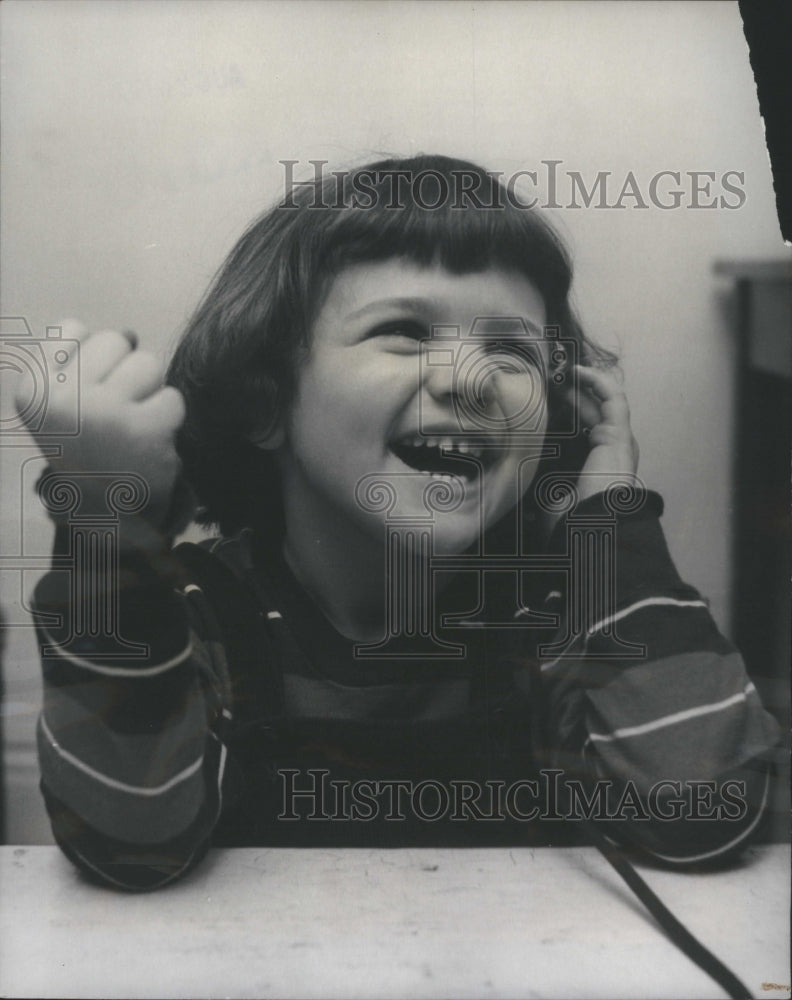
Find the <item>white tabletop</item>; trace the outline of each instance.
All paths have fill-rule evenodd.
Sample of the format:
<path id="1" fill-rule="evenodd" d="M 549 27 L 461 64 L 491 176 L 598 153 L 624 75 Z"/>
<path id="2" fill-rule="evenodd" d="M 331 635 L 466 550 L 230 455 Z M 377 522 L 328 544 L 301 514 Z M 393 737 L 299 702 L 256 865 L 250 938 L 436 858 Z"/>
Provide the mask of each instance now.
<path id="1" fill-rule="evenodd" d="M 19 997 L 505 997 L 714 998 L 725 994 L 665 938 L 641 905 L 594 849 L 337 850 L 239 849 L 212 852 L 201 868 L 170 888 L 144 895 L 128 895 L 90 886 L 53 847 L 0 847 L 0 995 Z M 789 997 L 789 847 L 750 848 L 739 867 L 717 873 L 680 874 L 643 867 L 642 874 L 676 915 L 743 980 L 756 997 Z"/>

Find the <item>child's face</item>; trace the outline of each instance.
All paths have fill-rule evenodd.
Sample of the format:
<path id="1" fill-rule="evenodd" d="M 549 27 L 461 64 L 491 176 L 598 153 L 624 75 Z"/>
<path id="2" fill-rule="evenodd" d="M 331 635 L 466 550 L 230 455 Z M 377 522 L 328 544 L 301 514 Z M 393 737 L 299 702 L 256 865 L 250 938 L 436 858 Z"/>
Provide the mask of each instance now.
<path id="1" fill-rule="evenodd" d="M 381 537 L 387 512 L 367 510 L 355 491 L 362 479 L 376 472 L 394 487 L 398 498 L 389 515 L 426 518 L 425 489 L 433 483 L 449 482 L 463 499 L 454 511 L 433 514 L 435 552 L 460 552 L 515 504 L 532 480 L 547 421 L 546 389 L 543 368 L 545 307 L 540 293 L 524 276 L 496 268 L 457 276 L 438 266 L 424 267 L 399 259 L 349 267 L 335 279 L 313 327 L 311 353 L 299 374 L 296 398 L 286 420 L 284 442 L 278 452 L 286 511 L 299 511 L 304 525 L 321 519 L 335 532 L 354 527 Z M 437 356 L 421 339 L 438 336 L 438 325 L 459 327 L 459 338 L 436 345 L 446 353 Z M 489 337 L 470 330 L 478 317 L 488 317 Z"/>

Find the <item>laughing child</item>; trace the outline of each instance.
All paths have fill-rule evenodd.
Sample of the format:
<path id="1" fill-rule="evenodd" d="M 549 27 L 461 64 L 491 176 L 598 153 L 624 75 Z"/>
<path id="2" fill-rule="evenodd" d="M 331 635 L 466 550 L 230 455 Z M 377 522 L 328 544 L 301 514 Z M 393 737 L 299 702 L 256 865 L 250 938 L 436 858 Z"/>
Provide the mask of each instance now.
<path id="1" fill-rule="evenodd" d="M 56 564 L 37 589 L 46 695 L 38 732 L 43 791 L 57 842 L 78 867 L 114 886 L 153 889 L 191 868 L 212 845 L 391 845 L 571 842 L 580 810 L 609 823 L 607 833 L 664 862 L 686 864 L 726 856 L 742 847 L 759 822 L 769 787 L 767 752 L 777 736 L 736 651 L 719 634 L 699 593 L 679 580 L 658 524 L 663 500 L 636 479 L 638 451 L 613 357 L 587 340 L 570 307 L 571 265 L 557 237 L 535 211 L 525 211 L 495 176 L 468 162 L 428 156 L 384 162 L 299 186 L 244 233 L 188 325 L 163 385 L 160 370 L 129 334 L 64 327 L 81 384 L 81 434 L 66 442 L 39 486 L 56 522 Z M 107 478 L 130 482 L 143 487 L 135 502 L 116 504 L 118 538 L 106 561 L 77 558 L 88 537 L 52 498 L 68 478 L 80 489 L 79 516 L 100 523 L 108 504 Z M 211 543 L 170 545 L 194 511 L 218 531 Z M 104 606 L 112 611 L 113 629 L 77 627 Z M 49 428 L 68 404 L 53 383 Z"/>

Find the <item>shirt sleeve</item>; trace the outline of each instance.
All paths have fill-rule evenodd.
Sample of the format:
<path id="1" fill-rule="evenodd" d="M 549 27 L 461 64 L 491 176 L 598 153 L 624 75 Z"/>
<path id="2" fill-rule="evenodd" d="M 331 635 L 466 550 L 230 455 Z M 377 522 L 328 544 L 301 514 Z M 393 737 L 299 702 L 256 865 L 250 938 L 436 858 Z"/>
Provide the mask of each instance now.
<path id="1" fill-rule="evenodd" d="M 56 840 L 66 855 L 89 876 L 116 887 L 133 890 L 153 889 L 173 880 L 195 865 L 204 854 L 221 811 L 225 751 L 220 735 L 226 710 L 221 643 L 214 641 L 186 574 L 164 543 L 124 550 L 116 567 L 74 557 L 66 525 L 57 526 L 55 568 L 41 579 L 34 597 L 44 677 L 44 701 L 37 732 L 42 790 Z M 66 569 L 59 569 L 57 555 L 71 556 Z"/>
<path id="2" fill-rule="evenodd" d="M 572 578 L 565 594 L 558 590 L 547 595 L 546 606 L 560 614 L 562 640 L 549 655 L 538 658 L 538 669 L 548 706 L 546 740 L 553 745 L 552 764 L 566 773 L 583 776 L 588 798 L 574 802 L 577 810 L 595 805 L 595 817 L 610 819 L 612 833 L 666 863 L 679 864 L 703 863 L 738 851 L 756 830 L 767 805 L 770 782 L 769 750 L 779 741 L 780 727 L 763 707 L 739 653 L 717 630 L 704 597 L 681 580 L 672 562 L 659 521 L 664 506 L 658 494 L 648 493 L 641 509 L 616 519 L 612 571 L 589 561 L 584 578 Z M 551 544 L 557 552 L 571 544 L 569 522 L 557 525 Z M 611 600 L 588 600 L 580 589 L 609 586 L 612 577 Z M 602 497 L 591 497 L 583 513 L 596 512 L 603 504 Z M 570 627 L 575 615 L 579 627 Z"/>

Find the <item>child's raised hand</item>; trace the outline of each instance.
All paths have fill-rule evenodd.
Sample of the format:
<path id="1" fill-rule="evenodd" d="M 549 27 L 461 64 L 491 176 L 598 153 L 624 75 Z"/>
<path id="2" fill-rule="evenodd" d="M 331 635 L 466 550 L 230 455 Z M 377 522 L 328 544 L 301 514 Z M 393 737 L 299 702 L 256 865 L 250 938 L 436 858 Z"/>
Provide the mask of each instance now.
<path id="1" fill-rule="evenodd" d="M 153 354 L 135 350 L 136 336 L 115 331 L 90 332 L 82 324 L 70 320 L 62 323 L 64 349 L 71 355 L 60 370 L 64 378 L 52 380 L 47 401 L 46 429 L 42 432 L 31 431 L 39 441 L 61 445 L 61 455 L 46 456 L 56 472 L 106 475 L 132 473 L 141 477 L 149 489 L 149 500 L 142 513 L 148 522 L 158 527 L 164 523 L 180 468 L 174 442 L 176 432 L 184 420 L 185 410 L 183 397 L 176 388 L 163 386 L 162 368 Z M 86 496 L 92 481 L 90 475 L 79 480 L 85 501 L 101 510 L 103 498 Z M 79 433 L 70 435 L 68 430 L 74 426 L 74 380 L 79 380 Z M 25 400 L 18 395 L 16 404 L 23 420 Z"/>
<path id="2" fill-rule="evenodd" d="M 629 405 L 622 387 L 613 375 L 599 369 L 581 365 L 574 365 L 578 381 L 577 403 L 579 416 L 588 438 L 590 448 L 578 484 L 578 498 L 583 499 L 606 488 L 610 477 L 614 482 L 634 475 L 638 466 L 639 446 L 631 430 Z"/>

